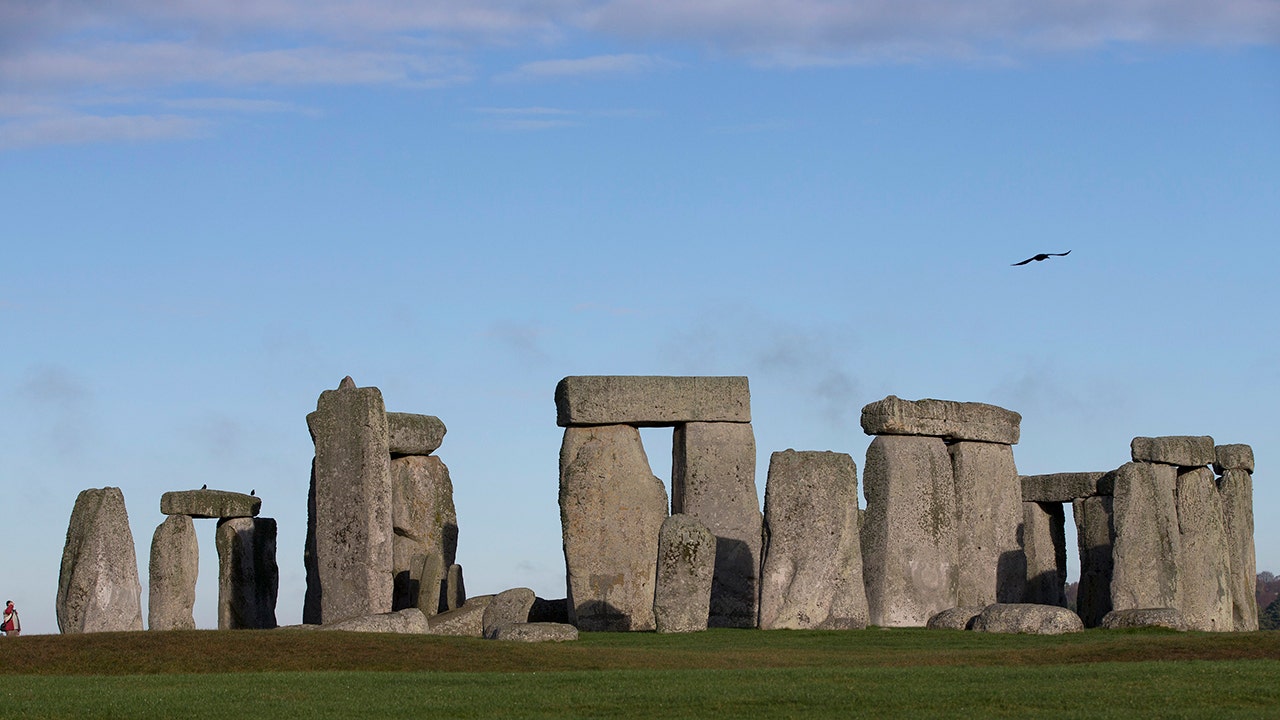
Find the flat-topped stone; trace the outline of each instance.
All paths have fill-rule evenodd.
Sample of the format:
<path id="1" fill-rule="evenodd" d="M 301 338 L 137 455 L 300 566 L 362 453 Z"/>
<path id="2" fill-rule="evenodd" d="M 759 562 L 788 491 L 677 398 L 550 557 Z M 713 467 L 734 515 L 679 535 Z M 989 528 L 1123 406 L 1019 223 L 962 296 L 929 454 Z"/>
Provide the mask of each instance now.
<path id="1" fill-rule="evenodd" d="M 1213 469 L 1218 475 L 1222 475 L 1226 470 L 1243 470 L 1252 474 L 1255 468 L 1254 456 L 1251 446 L 1246 444 L 1227 444 L 1215 446 L 1215 458 L 1213 462 Z"/>
<path id="2" fill-rule="evenodd" d="M 408 608 L 400 611 L 367 615 L 347 619 L 336 623 L 320 626 L 321 630 L 407 634 L 426 634 L 430 632 L 426 615 L 418 608 Z"/>
<path id="3" fill-rule="evenodd" d="M 1114 476 L 1113 472 L 1078 472 L 1020 476 L 1022 498 L 1023 502 L 1070 502 L 1079 498 L 1113 494 Z"/>
<path id="4" fill-rule="evenodd" d="M 748 378 L 741 376 L 569 376 L 560 381 L 556 389 L 557 423 L 560 427 L 620 424 L 648 427 L 671 426 L 688 422 L 751 422 Z"/>
<path id="5" fill-rule="evenodd" d="M 429 455 L 440 447 L 447 430 L 444 423 L 437 416 L 394 412 L 387 412 L 389 452 L 392 456 L 405 455 Z"/>
<path id="6" fill-rule="evenodd" d="M 986 403 L 948 401 L 932 399 L 909 401 L 890 395 L 884 399 L 867 405 L 862 409 L 861 426 L 867 435 L 906 435 L 938 437 L 950 440 L 969 440 L 1013 445 L 1019 442 L 1021 414 Z"/>
<path id="7" fill-rule="evenodd" d="M 1135 437 L 1131 442 L 1131 456 L 1134 461 L 1141 461 L 1188 467 L 1207 466 L 1215 462 L 1215 446 L 1213 438 L 1209 436 L 1165 436 L 1161 437 Z"/>
<path id="8" fill-rule="evenodd" d="M 488 639 L 503 641 L 528 642 L 562 642 L 578 640 L 578 630 L 573 625 L 547 622 L 529 622 L 527 623 L 509 623 L 497 626 L 490 635 Z"/>
<path id="9" fill-rule="evenodd" d="M 1069 609 L 1057 606 L 1026 603 L 1014 603 L 1012 604 L 994 604 L 986 607 L 972 622 L 972 630 L 980 632 L 1020 634 L 1040 634 L 1053 635 L 1083 631 L 1082 619 Z"/>
<path id="10" fill-rule="evenodd" d="M 159 505 L 163 515 L 185 515 L 193 518 L 222 519 L 258 516 L 261 508 L 261 498 L 237 492 L 206 489 L 164 492 Z"/>

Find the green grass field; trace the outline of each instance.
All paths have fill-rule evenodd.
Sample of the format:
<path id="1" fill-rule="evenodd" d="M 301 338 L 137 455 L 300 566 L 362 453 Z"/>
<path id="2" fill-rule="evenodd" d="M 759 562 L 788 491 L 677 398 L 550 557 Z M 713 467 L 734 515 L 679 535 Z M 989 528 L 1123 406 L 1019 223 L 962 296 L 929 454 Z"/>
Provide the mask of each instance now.
<path id="1" fill-rule="evenodd" d="M 690 635 L 586 634 L 576 643 L 529 645 L 446 637 L 280 631 L 121 633 L 75 636 L 33 636 L 0 640 L 0 718 L 110 717 L 117 718 L 602 717 L 1048 717 L 1280 717 L 1280 633 L 1223 634 L 1093 631 L 1058 637 L 993 635 L 944 631 L 870 629 L 856 632 L 714 630 Z"/>

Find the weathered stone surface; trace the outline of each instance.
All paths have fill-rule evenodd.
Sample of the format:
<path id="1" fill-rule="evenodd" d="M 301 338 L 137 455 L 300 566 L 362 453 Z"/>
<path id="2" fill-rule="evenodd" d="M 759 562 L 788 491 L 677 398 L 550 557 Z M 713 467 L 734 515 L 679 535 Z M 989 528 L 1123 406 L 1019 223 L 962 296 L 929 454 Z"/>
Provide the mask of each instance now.
<path id="1" fill-rule="evenodd" d="M 382 395 L 376 387 L 358 388 L 347 378 L 337 390 L 326 390 L 320 394 L 316 411 L 307 416 L 316 452 L 314 471 L 315 494 L 314 539 L 315 580 L 319 585 L 319 596 L 320 618 L 326 625 L 348 618 L 382 613 L 392 608 L 393 594 L 392 493 L 389 472 L 390 461 L 387 419 Z"/>
<path id="2" fill-rule="evenodd" d="M 695 632 L 707 629 L 712 592 L 712 580 L 715 568 L 717 539 L 706 526 L 688 515 L 674 514 L 667 518 L 660 527 L 654 605 L 655 626 L 659 633 Z"/>
<path id="3" fill-rule="evenodd" d="M 392 520 L 396 545 L 393 559 L 394 589 L 393 609 L 419 607 L 430 616 L 448 607 L 444 595 L 448 569 L 455 561 L 458 536 L 458 527 L 451 480 L 447 466 L 436 456 L 406 456 L 394 458 L 389 465 L 392 490 Z M 430 588 L 428 595 L 419 597 L 423 588 Z M 424 562 L 429 559 L 432 563 L 425 567 Z"/>
<path id="4" fill-rule="evenodd" d="M 536 596 L 533 590 L 526 588 L 514 588 L 498 593 L 486 607 L 482 618 L 483 636 L 488 639 L 493 639 L 493 634 L 499 626 L 517 623 L 527 623 Z"/>
<path id="5" fill-rule="evenodd" d="M 1105 629 L 1130 629 L 1154 627 L 1158 627 L 1181 631 L 1186 629 L 1181 613 L 1175 608 L 1161 607 L 1163 608 L 1136 608 L 1110 611 L 1102 620 L 1101 627 Z"/>
<path id="6" fill-rule="evenodd" d="M 860 424 L 867 435 L 905 435 L 939 437 L 950 440 L 964 440 L 1008 444 L 1018 444 L 1021 414 L 989 404 L 928 399 L 909 401 L 892 395 L 863 407 Z"/>
<path id="7" fill-rule="evenodd" d="M 1114 532 L 1112 524 L 1113 498 L 1109 496 L 1096 496 L 1076 499 L 1073 504 L 1073 514 L 1077 532 L 1077 542 L 1080 561 L 1080 576 L 1077 595 L 1077 612 L 1086 628 L 1098 627 L 1107 613 L 1111 611 L 1111 586 L 1113 571 L 1113 554 Z"/>
<path id="8" fill-rule="evenodd" d="M 1136 462 L 1151 462 L 1186 467 L 1208 466 L 1215 461 L 1215 446 L 1212 436 L 1165 436 L 1163 437 L 1135 437 L 1131 442 L 1131 457 Z"/>
<path id="9" fill-rule="evenodd" d="M 193 615 L 199 562 L 198 544 L 192 519 L 184 515 L 170 515 L 154 531 L 150 552 L 149 573 L 148 628 L 152 630 L 169 630 L 192 629 L 196 627 Z"/>
<path id="10" fill-rule="evenodd" d="M 336 623 L 323 625 L 319 629 L 336 631 L 390 633 L 403 634 L 427 634 L 431 632 L 427 618 L 418 608 L 407 608 L 399 611 L 375 614 L 347 619 Z"/>
<path id="11" fill-rule="evenodd" d="M 462 565 L 454 563 L 449 566 L 446 573 L 445 588 L 445 601 L 442 611 L 454 610 L 463 606 L 467 600 Z"/>
<path id="12" fill-rule="evenodd" d="M 871 625 L 923 627 L 935 613 L 956 606 L 957 570 L 957 544 L 955 522 L 955 487 L 950 458 L 944 441 L 935 437 L 877 436 L 868 447 L 864 476 L 864 489 L 867 505 L 862 535 L 863 569 Z"/>
<path id="13" fill-rule="evenodd" d="M 529 622 L 547 622 L 564 624 L 568 623 L 568 599 L 544 599 L 540 597 L 535 599 L 534 603 L 529 613 Z"/>
<path id="14" fill-rule="evenodd" d="M 160 505 L 161 513 L 167 515 L 184 515 L 196 518 L 214 518 L 219 519 L 258 516 L 261 506 L 261 498 L 243 493 L 217 490 L 201 489 L 203 490 L 174 491 L 162 493 Z"/>
<path id="15" fill-rule="evenodd" d="M 429 629 L 431 634 L 483 638 L 483 620 L 486 609 L 495 596 L 490 594 L 469 598 L 463 606 L 428 618 Z"/>
<path id="16" fill-rule="evenodd" d="M 1023 505 L 1023 522 L 1021 532 L 1021 541 L 1025 556 L 1027 577 L 1024 602 L 1065 607 L 1067 603 L 1065 593 L 1066 575 L 1065 513 L 1063 503 L 1045 503 L 1027 502 Z"/>
<path id="17" fill-rule="evenodd" d="M 1252 478 L 1250 472 L 1243 470 L 1226 469 L 1218 480 L 1218 486 L 1221 493 L 1228 550 L 1229 582 L 1231 590 L 1233 623 L 1235 631 L 1253 631 L 1258 629 L 1258 610 L 1255 592 L 1256 576 L 1256 562 L 1254 538 L 1254 519 L 1252 499 Z"/>
<path id="18" fill-rule="evenodd" d="M 278 593 L 279 573 L 276 559 L 277 531 L 276 520 L 269 518 L 233 518 L 220 521 L 215 532 L 215 542 L 219 558 L 218 629 L 269 629 L 277 627 L 275 611 Z"/>
<path id="19" fill-rule="evenodd" d="M 498 626 L 492 632 L 491 639 L 502 641 L 529 642 L 562 642 L 578 640 L 578 630 L 574 626 L 566 624 L 543 622 L 530 622 L 528 623 L 511 623 Z"/>
<path id="20" fill-rule="evenodd" d="M 985 442 L 960 441 L 949 446 L 956 489 L 956 525 L 958 560 L 957 601 L 960 606 L 983 606 L 999 602 L 1022 602 L 1025 593 L 1027 572 L 1025 554 L 1016 535 L 1019 523 L 1023 521 L 1022 492 L 1011 446 Z"/>
<path id="21" fill-rule="evenodd" d="M 1250 473 L 1254 472 L 1255 466 L 1254 456 L 1251 446 L 1246 444 L 1227 444 L 1215 446 L 1215 459 L 1213 463 L 1213 469 L 1218 475 L 1222 475 L 1226 470 L 1243 470 Z"/>
<path id="22" fill-rule="evenodd" d="M 1041 634 L 1054 635 L 1082 631 L 1083 625 L 1079 617 L 1073 612 L 1065 608 L 1049 605 L 1019 603 L 1017 604 L 994 604 L 984 609 L 973 621 L 972 630 L 980 632 L 1022 634 Z"/>
<path id="23" fill-rule="evenodd" d="M 1103 495 L 1110 496 L 1113 492 L 1114 475 L 1110 472 L 1084 472 L 1082 473 L 1064 473 L 1024 476 L 1020 477 L 1022 500 L 1028 502 L 1071 502 L 1075 499 Z"/>
<path id="24" fill-rule="evenodd" d="M 84 490 L 78 495 L 70 519 L 62 558 L 56 602 L 56 613 L 59 629 L 64 634 L 142 630 L 141 589 L 133 540 L 122 493 L 118 487 Z"/>
<path id="25" fill-rule="evenodd" d="M 962 606 L 948 609 L 936 614 L 930 618 L 926 626 L 929 629 L 970 630 L 978 615 L 983 612 L 986 606 Z"/>
<path id="26" fill-rule="evenodd" d="M 669 426 L 689 422 L 750 422 L 750 396 L 747 377 L 606 376 L 570 376 L 561 380 L 556 389 L 557 423 L 562 427 L 589 425 Z"/>
<path id="27" fill-rule="evenodd" d="M 1117 470 L 1113 508 L 1113 526 L 1115 533 L 1113 553 L 1112 604 L 1114 610 L 1160 607 L 1181 607 L 1178 591 L 1178 571 L 1181 549 L 1176 503 L 1177 468 L 1171 465 L 1140 462 L 1127 463 Z"/>
<path id="28" fill-rule="evenodd" d="M 303 558 L 306 585 L 305 589 L 302 616 L 302 623 L 311 626 L 318 626 L 322 623 L 321 612 L 321 586 L 316 551 L 316 535 L 315 531 L 316 513 L 315 491 L 316 492 L 315 460 L 314 456 L 312 460 L 308 492 L 307 525 Z"/>
<path id="29" fill-rule="evenodd" d="M 863 582 L 856 467 L 853 458 L 845 453 L 788 450 L 771 455 L 765 498 L 765 544 L 759 622 L 760 629 L 856 629 L 865 627 L 868 620 L 867 600 Z"/>
<path id="30" fill-rule="evenodd" d="M 1177 477 L 1177 507 L 1181 552 L 1177 578 L 1183 619 L 1189 629 L 1207 631 L 1234 631 L 1229 555 L 1222 500 L 1212 471 L 1205 466 L 1181 471 Z"/>
<path id="31" fill-rule="evenodd" d="M 560 483 L 559 498 L 566 565 L 570 621 L 581 630 L 654 630 L 653 605 L 659 528 L 667 515 L 667 496 L 662 482 L 652 474 L 637 428 L 623 425 L 607 426 L 566 429 L 560 455 Z"/>
<path id="32" fill-rule="evenodd" d="M 388 448 L 391 455 L 396 456 L 418 455 L 425 456 L 431 454 L 440 447 L 446 432 L 445 424 L 437 417 L 428 415 L 392 412 L 387 412 L 388 432 Z"/>
<path id="33" fill-rule="evenodd" d="M 709 624 L 713 627 L 755 627 L 758 611 L 762 516 L 755 481 L 756 451 L 751 423 L 714 423 L 694 422 L 677 426 L 673 434 L 672 513 L 687 515 L 703 523 L 717 538 Z"/>

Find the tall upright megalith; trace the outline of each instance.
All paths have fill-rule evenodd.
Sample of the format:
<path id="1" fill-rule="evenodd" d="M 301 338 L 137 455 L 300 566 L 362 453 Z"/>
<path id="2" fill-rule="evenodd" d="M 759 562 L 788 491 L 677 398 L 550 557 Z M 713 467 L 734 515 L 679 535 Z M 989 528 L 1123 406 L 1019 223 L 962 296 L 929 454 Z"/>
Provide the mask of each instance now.
<path id="1" fill-rule="evenodd" d="M 1181 552 L 1181 539 L 1178 524 L 1176 492 L 1178 469 L 1173 465 L 1136 461 L 1121 466 L 1115 473 L 1113 508 L 1113 521 L 1115 536 L 1113 548 L 1113 574 L 1111 589 L 1113 611 L 1148 608 L 1180 608 L 1178 569 Z"/>
<path id="2" fill-rule="evenodd" d="M 192 629 L 196 627 L 193 613 L 199 562 L 198 546 L 192 518 L 187 515 L 169 515 L 155 530 L 151 544 L 149 570 L 148 625 L 149 630 L 167 630 Z"/>
<path id="3" fill-rule="evenodd" d="M 656 630 L 660 633 L 696 632 L 707 629 L 712 595 L 717 539 L 704 524 L 686 515 L 674 514 L 663 520 L 659 534 L 659 553 L 657 558 L 654 612 Z"/>
<path id="4" fill-rule="evenodd" d="M 417 606 L 430 616 L 444 609 L 446 604 L 444 591 L 448 568 L 455 563 L 458 538 L 458 524 L 449 469 L 439 457 L 432 455 L 393 456 L 390 467 L 393 499 L 394 556 L 394 594 L 393 611 Z"/>
<path id="5" fill-rule="evenodd" d="M 320 620 L 326 624 L 353 617 L 388 612 L 393 600 L 393 558 L 392 497 L 388 421 L 381 392 L 375 387 L 358 388 L 349 376 L 334 390 L 326 390 L 320 394 L 316 411 L 306 417 L 315 445 L 314 482 L 314 580 L 319 587 L 308 595 L 319 595 Z"/>
<path id="6" fill-rule="evenodd" d="M 1077 532 L 1078 556 L 1080 560 L 1080 570 L 1076 608 L 1085 628 L 1099 627 L 1106 616 L 1112 609 L 1111 598 L 1111 585 L 1113 573 L 1113 555 L 1114 531 L 1112 522 L 1113 512 L 1113 498 L 1109 495 L 1097 495 L 1073 499 L 1073 514 Z"/>
<path id="7" fill-rule="evenodd" d="M 956 492 L 957 580 L 957 602 L 959 606 L 985 606 L 993 604 L 1022 602 L 1027 578 L 1025 554 L 1019 543 L 1017 529 L 1022 517 L 1021 487 L 1011 445 L 990 442 L 956 441 L 948 447 L 952 461 Z"/>
<path id="8" fill-rule="evenodd" d="M 1176 500 L 1181 552 L 1178 579 L 1182 615 L 1188 629 L 1221 632 L 1234 630 L 1227 535 L 1222 500 L 1213 472 L 1208 467 L 1184 468 L 1178 473 L 1176 483 L 1177 493 Z"/>
<path id="9" fill-rule="evenodd" d="M 1231 590 L 1233 626 L 1235 631 L 1252 631 L 1258 629 L 1258 610 L 1255 593 L 1256 561 L 1254 538 L 1254 518 L 1252 506 L 1252 475 L 1255 466 L 1252 449 L 1248 444 L 1219 445 L 1215 449 L 1214 471 L 1220 476 L 1217 481 L 1223 509 L 1229 559 L 1229 582 Z"/>
<path id="10" fill-rule="evenodd" d="M 115 487 L 84 490 L 78 495 L 71 515 L 62 558 L 56 602 L 56 615 L 60 631 L 65 634 L 142 630 L 141 588 L 133 539 L 121 490 Z"/>
<path id="11" fill-rule="evenodd" d="M 269 518 L 240 517 L 221 520 L 216 527 L 215 542 L 220 562 L 219 573 L 218 629 L 269 629 L 277 627 L 275 610 L 278 592 L 279 573 L 276 560 L 277 528 L 276 520 Z"/>
<path id="12" fill-rule="evenodd" d="M 1067 574 L 1065 537 L 1065 516 L 1064 505 L 1059 502 L 1022 502 L 1023 521 L 1019 531 L 1027 568 L 1027 578 L 1024 603 L 1067 607 L 1065 591 Z"/>

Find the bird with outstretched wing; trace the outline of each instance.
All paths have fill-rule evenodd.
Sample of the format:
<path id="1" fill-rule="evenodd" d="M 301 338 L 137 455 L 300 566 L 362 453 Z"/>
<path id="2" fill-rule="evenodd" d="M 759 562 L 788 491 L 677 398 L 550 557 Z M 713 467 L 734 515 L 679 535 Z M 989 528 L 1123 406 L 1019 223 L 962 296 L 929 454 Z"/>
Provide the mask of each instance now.
<path id="1" fill-rule="evenodd" d="M 1033 261 L 1042 261 L 1047 259 L 1050 257 L 1059 257 L 1068 255 L 1072 251 L 1068 250 L 1067 252 L 1061 253 L 1041 253 L 1020 262 L 1012 264 L 1012 266 L 1018 266 L 1025 265 Z"/>

